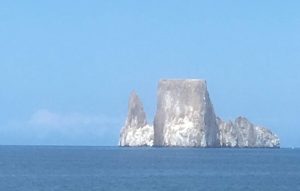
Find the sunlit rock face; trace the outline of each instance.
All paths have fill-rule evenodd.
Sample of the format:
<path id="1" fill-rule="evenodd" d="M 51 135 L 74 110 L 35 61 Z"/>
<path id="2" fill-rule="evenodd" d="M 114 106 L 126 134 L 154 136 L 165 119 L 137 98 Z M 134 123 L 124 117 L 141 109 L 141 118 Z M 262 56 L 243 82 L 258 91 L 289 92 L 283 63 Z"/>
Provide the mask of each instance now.
<path id="1" fill-rule="evenodd" d="M 119 145 L 122 146 L 152 146 L 153 144 L 153 137 L 154 133 L 153 126 L 151 126 L 147 124 L 146 115 L 143 108 L 143 105 L 139 98 L 135 92 L 132 92 L 132 93 L 129 100 L 128 109 L 128 115 L 124 126 L 121 131 Z"/>
<path id="2" fill-rule="evenodd" d="M 220 136 L 221 146 L 226 147 L 263 147 L 276 148 L 280 147 L 280 142 L 278 137 L 269 130 L 267 129 L 253 124 L 244 117 L 238 117 L 235 121 L 234 123 L 230 121 L 229 122 L 225 122 L 218 118 L 217 121 L 220 131 Z"/>
<path id="3" fill-rule="evenodd" d="M 219 132 L 213 107 L 208 94 L 206 82 L 203 80 L 161 80 L 158 85 L 157 102 L 157 110 L 154 122 L 154 146 L 171 146 L 194 147 L 217 147 L 220 145 L 219 136 Z"/>

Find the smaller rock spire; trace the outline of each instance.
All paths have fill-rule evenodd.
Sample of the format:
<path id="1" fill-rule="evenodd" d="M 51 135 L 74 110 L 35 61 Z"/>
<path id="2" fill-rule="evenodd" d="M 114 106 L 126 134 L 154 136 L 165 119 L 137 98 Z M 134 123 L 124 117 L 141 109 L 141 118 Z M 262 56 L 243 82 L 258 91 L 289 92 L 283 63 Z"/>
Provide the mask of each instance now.
<path id="1" fill-rule="evenodd" d="M 147 125 L 146 115 L 144 111 L 143 105 L 141 101 L 135 91 L 132 91 L 132 92 L 129 99 L 128 108 L 128 113 L 125 125 L 121 131 L 120 140 L 119 146 L 152 146 L 153 144 L 153 135 L 154 133 L 153 126 Z"/>
<path id="2" fill-rule="evenodd" d="M 132 91 L 132 92 L 129 99 L 128 108 L 128 114 L 125 126 L 133 128 L 139 128 L 143 127 L 147 124 L 146 115 L 143 108 L 143 105 L 135 91 Z"/>

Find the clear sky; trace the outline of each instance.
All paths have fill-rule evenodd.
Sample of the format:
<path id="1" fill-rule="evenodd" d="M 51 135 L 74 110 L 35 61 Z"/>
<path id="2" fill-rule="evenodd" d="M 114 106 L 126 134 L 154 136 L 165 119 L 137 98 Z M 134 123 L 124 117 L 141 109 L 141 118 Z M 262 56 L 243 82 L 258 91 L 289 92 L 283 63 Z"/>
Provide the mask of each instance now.
<path id="1" fill-rule="evenodd" d="M 225 120 L 233 119 L 240 115 L 245 116 L 254 123 L 264 125 L 279 135 L 283 146 L 300 146 L 300 1 L 270 1 L 236 1 L 161 0 L 139 1 L 127 0 L 111 1 L 87 0 L 11 1 L 0 1 L 0 144 L 52 144 L 75 145 L 117 145 L 119 133 L 126 117 L 128 96 L 134 88 L 142 100 L 151 124 L 156 108 L 156 89 L 158 80 L 162 78 L 199 78 L 207 80 L 209 91 L 216 113 Z"/>

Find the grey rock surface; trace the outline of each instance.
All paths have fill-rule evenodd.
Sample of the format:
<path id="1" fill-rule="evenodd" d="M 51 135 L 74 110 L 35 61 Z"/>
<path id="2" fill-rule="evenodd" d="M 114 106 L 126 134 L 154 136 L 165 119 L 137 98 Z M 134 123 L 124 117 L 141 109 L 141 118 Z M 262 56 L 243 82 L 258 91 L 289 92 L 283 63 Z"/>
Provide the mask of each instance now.
<path id="1" fill-rule="evenodd" d="M 135 92 L 132 92 L 132 93 L 129 100 L 128 109 L 128 115 L 124 126 L 121 131 L 119 145 L 122 146 L 152 146 L 153 144 L 153 136 L 154 132 L 153 128 L 154 127 L 147 124 L 146 115 L 143 108 L 143 105 L 139 98 Z"/>
<path id="2" fill-rule="evenodd" d="M 278 136 L 273 133 L 269 130 L 263 127 L 255 125 L 244 117 L 238 117 L 234 122 L 230 121 L 226 122 L 221 119 L 216 117 L 207 89 L 206 81 L 195 79 L 189 79 L 185 80 L 162 80 L 159 82 L 157 96 L 157 109 L 154 121 L 154 126 L 148 125 L 142 103 L 134 91 L 130 97 L 128 107 L 128 115 L 124 126 L 121 131 L 119 145 L 122 146 L 162 146 L 197 147 L 255 147 L 276 148 L 280 148 L 280 142 Z"/>
<path id="3" fill-rule="evenodd" d="M 216 117 L 214 111 L 207 89 L 206 81 L 202 80 L 196 80 L 193 79 L 189 80 L 161 80 L 158 85 L 157 104 L 157 110 L 154 122 L 154 146 L 172 146 L 195 147 L 218 147 L 220 144 L 218 133 L 219 134 L 218 126 L 216 122 Z"/>
<path id="4" fill-rule="evenodd" d="M 280 142 L 278 136 L 274 134 L 269 130 L 263 127 L 258 126 L 253 124 L 247 119 L 244 117 L 238 117 L 235 121 L 234 123 L 230 121 L 229 122 L 225 122 L 223 121 L 219 118 L 217 118 L 217 122 L 219 126 L 220 132 L 220 136 L 221 146 L 224 147 L 263 147 L 276 148 L 280 147 Z"/>

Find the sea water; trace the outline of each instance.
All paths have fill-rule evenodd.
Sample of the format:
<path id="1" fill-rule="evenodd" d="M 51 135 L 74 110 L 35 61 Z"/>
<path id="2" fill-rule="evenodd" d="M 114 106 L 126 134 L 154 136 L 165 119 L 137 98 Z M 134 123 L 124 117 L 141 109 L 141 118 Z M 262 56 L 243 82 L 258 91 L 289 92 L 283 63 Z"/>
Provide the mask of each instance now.
<path id="1" fill-rule="evenodd" d="M 288 191 L 300 190 L 300 149 L 218 149 L 176 148 L 130 148 L 108 147 L 72 147 L 50 146 L 0 146 L 0 191 L 108 191 L 112 190 L 125 191 L 132 191 L 136 190 L 145 191 L 149 190 L 176 191 L 199 191 L 203 190 L 214 191 Z"/>

